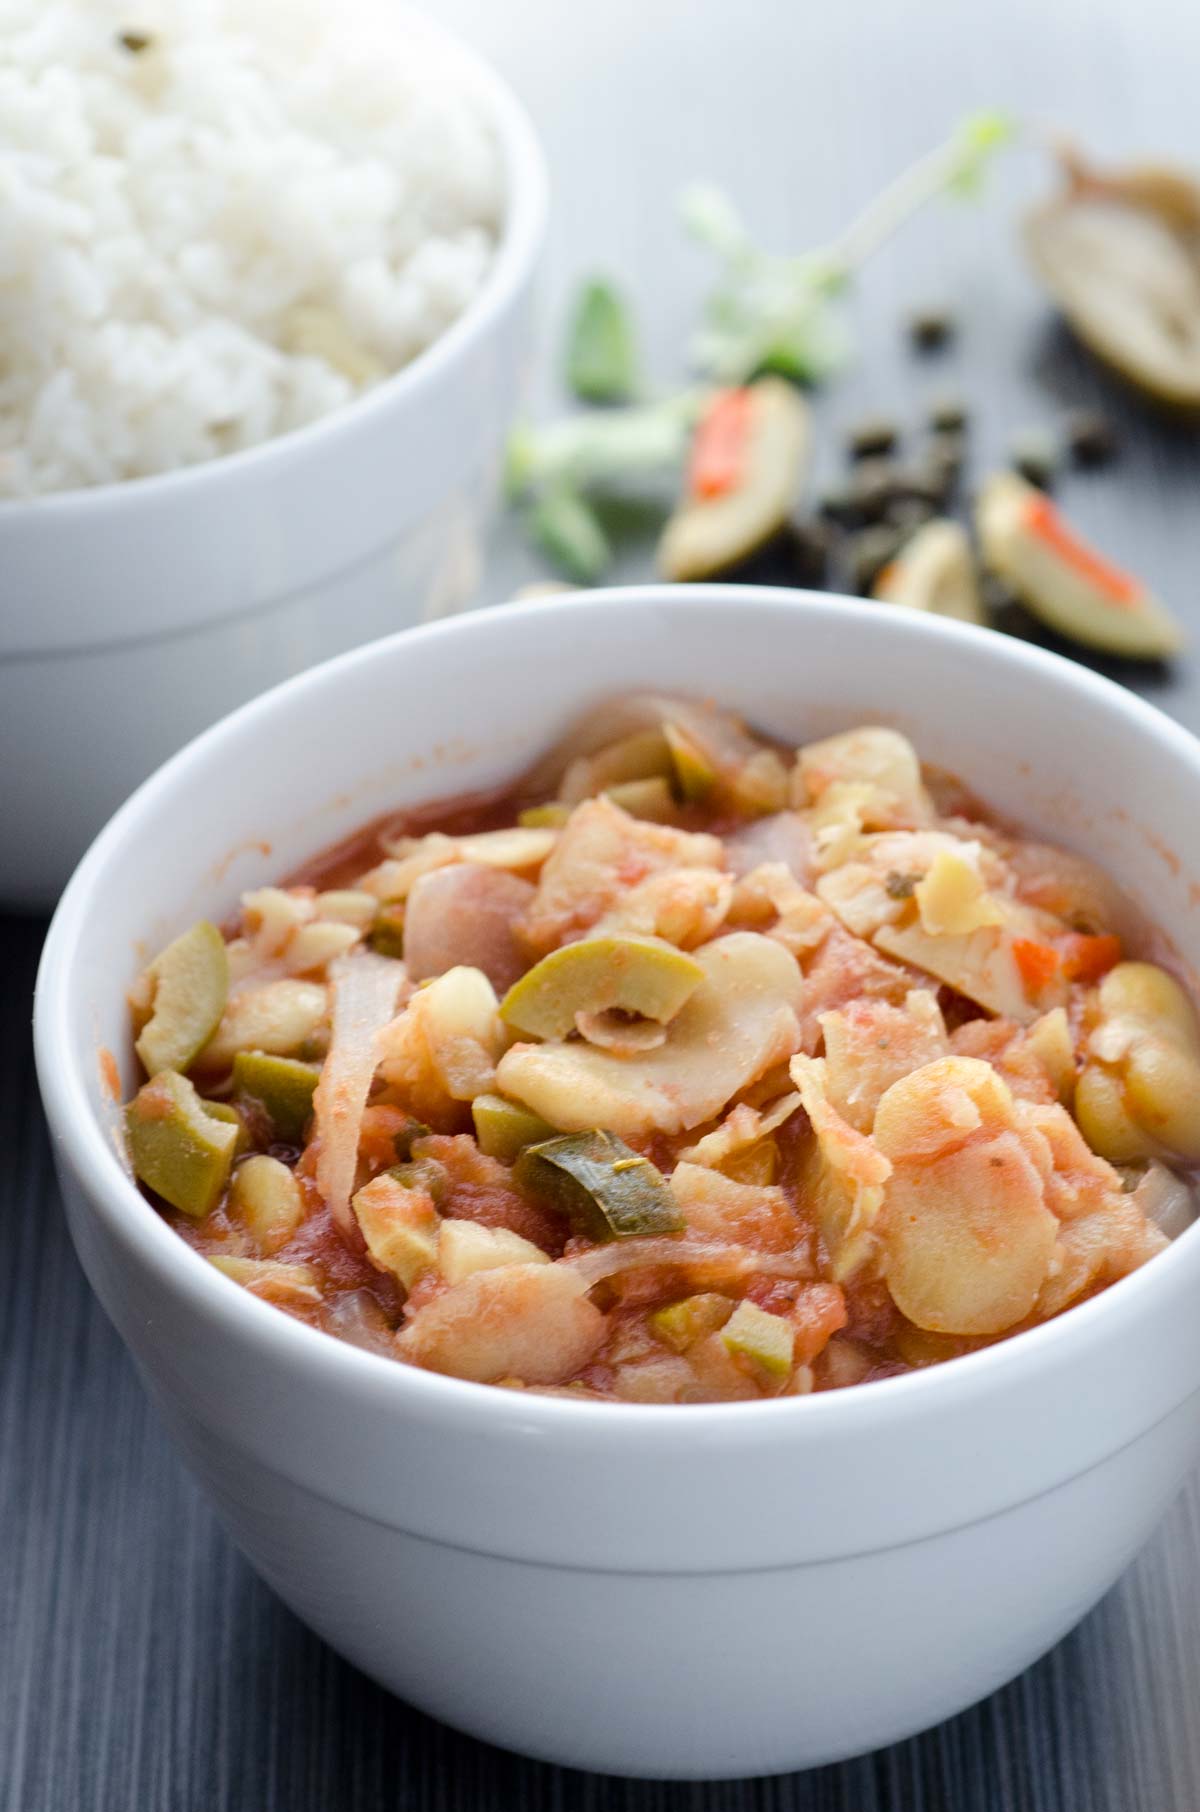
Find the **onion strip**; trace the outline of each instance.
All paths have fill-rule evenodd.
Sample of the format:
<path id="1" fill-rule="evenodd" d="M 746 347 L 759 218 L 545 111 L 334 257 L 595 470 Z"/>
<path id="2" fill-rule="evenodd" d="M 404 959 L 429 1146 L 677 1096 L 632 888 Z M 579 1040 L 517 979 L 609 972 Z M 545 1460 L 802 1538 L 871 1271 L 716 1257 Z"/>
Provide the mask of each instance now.
<path id="1" fill-rule="evenodd" d="M 670 1236 L 612 1242 L 558 1262 L 571 1267 L 591 1285 L 627 1270 L 661 1265 L 675 1267 L 712 1266 L 731 1280 L 754 1274 L 767 1274 L 804 1280 L 812 1276 L 812 1264 L 803 1252 L 761 1253 L 737 1244 L 714 1241 L 692 1241 Z"/>
<path id="2" fill-rule="evenodd" d="M 313 1097 L 314 1133 L 318 1143 L 316 1183 L 343 1238 L 351 1238 L 356 1225 L 350 1203 L 354 1183 L 362 1120 L 375 1072 L 379 1035 L 395 1016 L 401 989 L 408 983 L 403 964 L 370 951 L 340 958 L 329 967 L 332 1008 L 331 1044 Z"/>

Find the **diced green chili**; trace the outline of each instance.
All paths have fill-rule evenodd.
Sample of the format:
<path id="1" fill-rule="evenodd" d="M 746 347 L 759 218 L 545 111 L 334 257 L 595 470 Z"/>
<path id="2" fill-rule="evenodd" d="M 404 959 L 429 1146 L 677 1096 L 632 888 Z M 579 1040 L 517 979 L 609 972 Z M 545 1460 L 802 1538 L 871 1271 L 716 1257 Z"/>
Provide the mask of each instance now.
<path id="1" fill-rule="evenodd" d="M 748 1300 L 743 1300 L 723 1328 L 720 1338 L 730 1353 L 745 1360 L 771 1378 L 778 1380 L 790 1372 L 793 1362 L 795 1331 L 791 1323 L 762 1309 Z"/>
<path id="2" fill-rule="evenodd" d="M 685 1224 L 664 1177 L 650 1161 L 636 1153 L 612 1133 L 598 1130 L 562 1136 L 524 1149 L 513 1170 L 518 1183 L 540 1201 L 569 1220 L 575 1230 L 596 1241 L 683 1232 Z"/>

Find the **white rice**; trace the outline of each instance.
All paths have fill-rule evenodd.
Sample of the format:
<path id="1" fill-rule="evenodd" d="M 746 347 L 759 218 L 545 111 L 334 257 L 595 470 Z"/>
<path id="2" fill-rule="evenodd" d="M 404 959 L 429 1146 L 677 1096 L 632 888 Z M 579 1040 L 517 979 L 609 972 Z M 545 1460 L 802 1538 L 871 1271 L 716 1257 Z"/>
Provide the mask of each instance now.
<path id="1" fill-rule="evenodd" d="M 489 110 L 460 62 L 408 14 L 352 0 L 0 0 L 0 497 L 19 497 L 159 473 L 254 445 L 321 417 L 415 357 L 456 318 L 480 288 L 494 252 L 503 210 L 503 175 Z M 149 37 L 146 48 L 126 48 L 119 34 Z"/>

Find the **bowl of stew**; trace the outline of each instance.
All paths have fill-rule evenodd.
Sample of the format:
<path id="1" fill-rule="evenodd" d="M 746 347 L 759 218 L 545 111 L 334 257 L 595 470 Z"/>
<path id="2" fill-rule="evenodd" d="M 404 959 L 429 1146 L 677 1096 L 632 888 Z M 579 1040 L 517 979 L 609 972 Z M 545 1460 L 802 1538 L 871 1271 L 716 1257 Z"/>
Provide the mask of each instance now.
<path id="1" fill-rule="evenodd" d="M 68 887 L 46 942 L 36 1006 L 37 1063 L 75 1242 L 172 1433 L 254 1567 L 337 1650 L 417 1706 L 480 1737 L 565 1764 L 643 1776 L 731 1777 L 812 1765 L 910 1735 L 1007 1681 L 1079 1620 L 1147 1538 L 1200 1450 L 1200 1256 L 1191 1175 L 1200 1155 L 1200 1040 L 1192 969 L 1200 944 L 1189 838 L 1200 774 L 1195 740 L 1132 695 L 1059 658 L 972 627 L 836 598 L 708 585 L 647 587 L 516 606 L 403 633 L 292 680 L 216 726 L 149 780 L 102 833 Z"/>

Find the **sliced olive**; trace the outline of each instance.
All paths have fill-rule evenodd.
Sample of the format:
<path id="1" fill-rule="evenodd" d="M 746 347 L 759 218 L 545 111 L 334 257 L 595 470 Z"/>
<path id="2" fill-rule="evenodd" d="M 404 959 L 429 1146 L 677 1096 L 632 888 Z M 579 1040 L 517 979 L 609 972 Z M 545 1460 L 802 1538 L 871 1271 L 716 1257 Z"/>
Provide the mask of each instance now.
<path id="1" fill-rule="evenodd" d="M 640 780 L 627 781 L 605 789 L 606 796 L 632 816 L 651 823 L 676 824 L 679 820 L 679 808 L 669 781 L 661 775 Z"/>
<path id="2" fill-rule="evenodd" d="M 967 536 L 959 524 L 945 519 L 936 519 L 923 526 L 876 577 L 872 594 L 879 600 L 979 624 L 985 622 L 974 565 Z"/>
<path id="3" fill-rule="evenodd" d="M 748 558 L 784 530 L 799 495 L 809 455 L 810 435 L 808 408 L 793 385 L 775 376 L 751 384 L 744 442 L 722 465 L 727 468 L 714 483 L 692 484 L 666 526 L 657 551 L 660 570 L 670 579 L 686 581 L 703 579 L 725 571 Z M 703 420 L 697 430 L 697 439 L 705 433 Z"/>
<path id="4" fill-rule="evenodd" d="M 654 778 L 668 778 L 673 771 L 671 754 L 663 729 L 657 726 L 624 736 L 570 763 L 563 775 L 560 790 L 560 798 L 567 807 L 603 791 L 618 786 Z"/>
<path id="5" fill-rule="evenodd" d="M 518 1183 L 540 1201 L 569 1220 L 576 1231 L 595 1241 L 682 1232 L 686 1225 L 664 1177 L 654 1165 L 611 1133 L 598 1130 L 559 1137 L 524 1149 L 513 1170 Z"/>
<path id="6" fill-rule="evenodd" d="M 556 1129 L 530 1110 L 495 1094 L 485 1092 L 470 1103 L 476 1139 L 481 1152 L 510 1164 L 524 1147 L 553 1137 Z"/>
<path id="7" fill-rule="evenodd" d="M 664 725 L 664 735 L 668 746 L 676 780 L 683 798 L 690 803 L 699 803 L 708 797 L 717 779 L 716 770 L 706 754 L 675 724 L 669 722 Z"/>
<path id="8" fill-rule="evenodd" d="M 648 1317 L 648 1325 L 656 1337 L 677 1353 L 682 1353 L 699 1339 L 724 1327 L 734 1312 L 734 1304 L 729 1298 L 715 1293 L 701 1293 L 670 1303 L 655 1311 Z"/>
<path id="9" fill-rule="evenodd" d="M 150 967 L 149 974 L 153 990 L 151 1016 L 136 1042 L 137 1053 L 149 1075 L 165 1070 L 186 1071 L 219 1024 L 227 1001 L 229 976 L 226 946 L 219 930 L 207 920 L 200 920 L 164 949 Z"/>
<path id="10" fill-rule="evenodd" d="M 177 1071 L 164 1070 L 147 1082 L 125 1109 L 125 1125 L 130 1159 L 138 1179 L 178 1211 L 198 1220 L 214 1210 L 228 1181 L 239 1129 L 231 1122 L 210 1114 L 190 1081 Z"/>
<path id="11" fill-rule="evenodd" d="M 790 1322 L 764 1310 L 747 1300 L 740 1303 L 721 1331 L 720 1339 L 730 1354 L 745 1361 L 772 1380 L 778 1380 L 788 1375 L 792 1369 L 795 1339 L 795 1330 Z"/>
<path id="12" fill-rule="evenodd" d="M 242 1112 L 233 1103 L 202 1098 L 202 1104 L 206 1114 L 224 1123 L 233 1125 L 237 1130 L 234 1154 L 235 1159 L 250 1149 L 252 1141 Z"/>
<path id="13" fill-rule="evenodd" d="M 1009 583 L 1032 613 L 1055 630 L 1086 645 L 1130 658 L 1161 659 L 1179 651 L 1184 632 L 1166 608 L 1144 585 L 1079 538 L 1048 497 L 1014 473 L 1000 473 L 986 483 L 976 505 L 976 525 L 985 564 Z"/>
<path id="14" fill-rule="evenodd" d="M 500 1006 L 501 1018 L 518 1032 L 544 1039 L 564 1039 L 574 1027 L 577 1012 L 600 1013 L 614 1008 L 664 1023 L 672 1020 L 704 977 L 704 970 L 694 959 L 661 939 L 614 935 L 590 937 L 554 950 L 509 989 Z"/>
<path id="15" fill-rule="evenodd" d="M 236 1093 L 258 1104 L 270 1120 L 277 1140 L 287 1143 L 299 1143 L 312 1113 L 312 1099 L 320 1074 L 319 1068 L 295 1059 L 254 1051 L 237 1053 L 233 1066 L 233 1082 Z"/>

